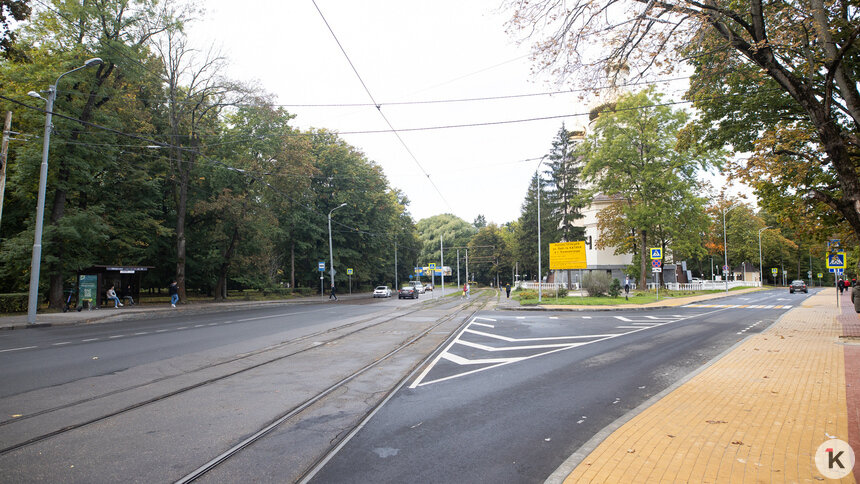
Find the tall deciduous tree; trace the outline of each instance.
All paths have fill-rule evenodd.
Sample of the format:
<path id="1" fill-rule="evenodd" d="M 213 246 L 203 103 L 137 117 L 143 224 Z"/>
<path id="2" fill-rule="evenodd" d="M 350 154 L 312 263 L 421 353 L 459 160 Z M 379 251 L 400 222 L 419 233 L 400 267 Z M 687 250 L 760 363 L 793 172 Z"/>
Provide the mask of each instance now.
<path id="1" fill-rule="evenodd" d="M 698 237 L 701 230 L 692 230 L 678 222 L 679 217 L 690 221 L 692 215 L 701 210 L 702 201 L 695 195 L 697 170 L 709 166 L 710 158 L 692 151 L 680 151 L 676 149 L 677 135 L 688 118 L 685 114 L 660 104 L 661 96 L 649 89 L 636 94 L 622 95 L 614 105 L 599 113 L 594 125 L 594 132 L 576 151 L 586 162 L 584 173 L 593 183 L 593 190 L 617 201 L 605 211 L 604 220 L 616 226 L 612 228 L 604 227 L 597 247 L 630 247 L 632 242 L 637 248 L 640 267 L 639 287 L 645 287 L 649 246 L 662 246 L 665 251 L 670 240 L 683 237 Z M 628 238 L 630 233 L 636 233 L 637 240 L 631 242 Z"/>
<path id="2" fill-rule="evenodd" d="M 821 204 L 844 220 L 856 239 L 860 241 L 860 71 L 857 67 L 860 62 L 860 9 L 850 0 L 769 3 L 759 0 L 746 2 L 678 0 L 655 2 L 647 0 L 575 0 L 571 2 L 511 0 L 514 15 L 511 26 L 547 37 L 535 46 L 540 62 L 564 78 L 573 73 L 587 84 L 609 75 L 611 81 L 641 78 L 649 74 L 670 72 L 690 61 L 696 69 L 687 95 L 704 114 L 697 122 L 695 133 L 718 147 L 730 142 L 739 151 L 755 151 L 755 157 L 738 171 L 757 188 L 761 196 L 780 197 L 788 195 L 798 202 Z"/>

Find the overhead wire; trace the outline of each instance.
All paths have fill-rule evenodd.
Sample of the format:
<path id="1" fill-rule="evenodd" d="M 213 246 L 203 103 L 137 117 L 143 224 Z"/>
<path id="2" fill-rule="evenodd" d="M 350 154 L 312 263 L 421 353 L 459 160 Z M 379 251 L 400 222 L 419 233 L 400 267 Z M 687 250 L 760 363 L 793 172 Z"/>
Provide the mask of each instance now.
<path id="1" fill-rule="evenodd" d="M 380 114 L 393 133 L 421 171 L 425 174 L 427 179 L 434 188 L 442 200 L 452 212 L 453 208 L 444 196 L 441 191 L 414 154 L 400 134 L 394 127 L 375 99 L 349 57 L 349 56 L 319 7 L 315 0 L 311 0 L 326 26 L 352 69 Z"/>

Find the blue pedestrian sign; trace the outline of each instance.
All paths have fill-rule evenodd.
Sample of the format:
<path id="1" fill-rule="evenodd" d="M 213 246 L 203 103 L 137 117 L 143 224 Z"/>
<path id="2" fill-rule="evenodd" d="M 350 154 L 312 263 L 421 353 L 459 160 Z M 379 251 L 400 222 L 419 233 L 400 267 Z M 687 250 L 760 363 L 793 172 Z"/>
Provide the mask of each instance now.
<path id="1" fill-rule="evenodd" d="M 831 273 L 842 274 L 844 273 L 844 269 L 838 268 L 830 268 L 827 270 Z"/>
<path id="2" fill-rule="evenodd" d="M 319 272 L 324 272 L 325 268 L 325 262 L 319 262 L 318 264 L 318 268 Z"/>
<path id="3" fill-rule="evenodd" d="M 844 269 L 846 264 L 845 263 L 845 252 L 838 252 L 827 255 L 827 269 Z"/>
<path id="4" fill-rule="evenodd" d="M 662 249 L 660 248 L 650 248 L 650 258 L 653 259 L 662 259 Z"/>

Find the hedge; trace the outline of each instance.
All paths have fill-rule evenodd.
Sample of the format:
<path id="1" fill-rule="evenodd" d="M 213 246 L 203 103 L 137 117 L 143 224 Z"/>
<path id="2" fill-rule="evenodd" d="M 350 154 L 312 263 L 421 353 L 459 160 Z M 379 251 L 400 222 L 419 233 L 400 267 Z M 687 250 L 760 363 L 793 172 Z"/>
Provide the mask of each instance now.
<path id="1" fill-rule="evenodd" d="M 28 308 L 28 293 L 8 293 L 6 294 L 0 294 L 0 313 L 5 313 L 26 312 Z"/>

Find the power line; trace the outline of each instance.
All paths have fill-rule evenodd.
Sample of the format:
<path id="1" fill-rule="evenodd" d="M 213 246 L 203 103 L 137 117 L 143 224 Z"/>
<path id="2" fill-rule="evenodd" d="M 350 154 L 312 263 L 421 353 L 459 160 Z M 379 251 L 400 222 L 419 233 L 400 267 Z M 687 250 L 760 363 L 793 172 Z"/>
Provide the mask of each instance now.
<path id="1" fill-rule="evenodd" d="M 326 26 L 343 54 L 364 88 L 371 100 L 386 123 L 419 168 L 426 176 L 428 180 L 451 211 L 453 212 L 453 208 L 418 160 L 417 158 L 387 117 L 381 110 L 381 106 L 377 103 L 372 94 L 358 72 L 341 43 L 318 6 L 315 0 L 311 0 Z"/>

